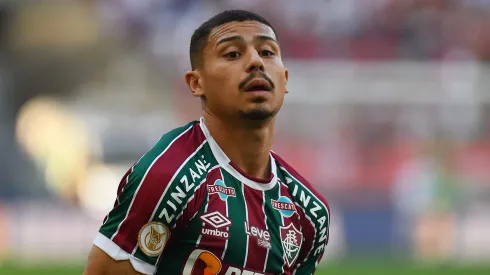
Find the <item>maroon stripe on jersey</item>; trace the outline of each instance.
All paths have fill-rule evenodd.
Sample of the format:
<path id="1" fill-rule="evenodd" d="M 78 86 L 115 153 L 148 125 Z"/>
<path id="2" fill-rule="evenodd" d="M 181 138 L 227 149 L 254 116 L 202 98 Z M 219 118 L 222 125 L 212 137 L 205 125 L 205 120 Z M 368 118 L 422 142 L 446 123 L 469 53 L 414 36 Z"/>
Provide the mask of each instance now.
<path id="1" fill-rule="evenodd" d="M 128 213 L 126 218 L 122 223 L 116 236 L 113 237 L 113 241 L 119 245 L 124 250 L 131 253 L 138 242 L 136 237 L 140 229 L 152 218 L 151 216 L 158 204 L 159 200 L 167 186 L 174 175 L 185 160 L 205 141 L 205 137 L 200 128 L 198 123 L 176 140 L 166 149 L 167 151 L 156 160 L 146 173 L 146 176 L 140 184 L 139 189 L 135 195 L 133 203 Z"/>
<path id="2" fill-rule="evenodd" d="M 249 236 L 248 241 L 248 249 L 246 267 L 248 269 L 258 270 L 262 271 L 264 269 L 265 259 L 267 255 L 267 248 L 265 247 L 266 243 L 270 243 L 270 233 L 266 231 L 265 214 L 263 211 L 263 192 L 258 190 L 253 189 L 247 186 L 244 186 L 244 198 L 247 206 L 248 220 L 247 224 L 245 227 L 246 232 Z M 265 239 L 267 236 L 268 240 Z"/>
<path id="3" fill-rule="evenodd" d="M 189 199 L 186 206 L 184 206 L 184 211 L 177 216 L 176 225 L 173 227 L 181 228 L 186 225 L 186 223 L 194 217 L 197 213 L 202 205 L 202 203 L 207 195 L 206 188 L 207 190 L 207 184 L 204 182 L 209 182 L 208 178 L 211 173 L 215 170 L 219 171 L 219 166 L 214 166 L 207 172 L 208 174 L 207 178 L 201 182 L 197 190 L 195 190 L 193 195 Z"/>
<path id="4" fill-rule="evenodd" d="M 117 197 L 113 205 L 113 209 L 114 208 L 119 204 L 119 196 L 120 196 L 123 189 L 126 185 L 128 182 L 129 176 L 132 172 L 134 167 L 134 165 L 129 169 L 127 171 L 122 178 L 119 184 L 117 191 Z M 110 216 L 106 215 L 103 221 L 103 224 L 105 224 L 108 219 L 108 217 Z"/>
<path id="5" fill-rule="evenodd" d="M 283 167 L 294 177 L 299 181 L 312 193 L 323 203 L 328 210 L 329 214 L 330 212 L 330 208 L 326 200 L 317 190 L 312 187 L 311 183 L 304 178 L 300 174 L 278 155 L 272 152 L 272 154 L 278 165 Z"/>
<path id="6" fill-rule="evenodd" d="M 291 217 L 283 217 L 284 220 L 290 220 L 294 222 L 294 225 L 299 229 L 297 230 L 302 230 L 296 225 L 301 225 L 299 217 L 298 208 L 298 207 L 295 203 L 294 207 L 295 209 L 294 213 L 295 212 Z M 279 180 L 280 190 L 281 196 L 284 196 L 288 198 L 294 203 L 294 201 L 290 193 L 288 188 L 285 184 L 280 181 Z M 285 223 L 285 226 L 289 225 L 289 223 Z"/>
<path id="7" fill-rule="evenodd" d="M 316 234 L 314 226 L 310 220 L 306 216 L 303 209 L 301 208 L 299 204 L 296 204 L 298 211 L 299 216 L 302 222 L 302 231 L 304 239 L 301 248 L 300 253 L 294 265 L 296 269 L 307 259 L 312 252 L 315 240 Z"/>
<path id="8" fill-rule="evenodd" d="M 214 193 L 206 192 L 208 197 L 208 201 L 205 212 L 201 214 L 199 218 L 203 221 L 199 243 L 198 245 L 212 252 L 218 257 L 222 256 L 227 244 L 227 240 L 229 237 L 229 226 L 224 226 L 220 227 L 219 225 L 225 221 L 223 219 L 229 219 L 227 211 L 227 200 L 222 200 L 219 195 L 219 193 Z M 223 178 L 220 169 L 215 169 L 208 174 L 205 187 L 214 186 L 217 180 L 223 180 Z M 228 237 L 223 235 L 228 233 Z M 212 223 L 216 221 L 214 225 Z"/>
<path id="9" fill-rule="evenodd" d="M 303 237 L 306 237 L 305 233 L 303 232 L 303 228 L 301 222 L 301 212 L 302 212 L 299 208 L 297 204 L 295 204 L 295 212 L 291 217 L 287 217 L 283 216 L 284 226 L 284 227 L 288 227 L 292 222 L 295 228 L 303 233 Z M 279 182 L 280 186 L 280 190 L 281 196 L 283 196 L 287 197 L 293 202 L 294 202 L 293 198 L 292 198 L 288 188 L 285 184 L 280 181 Z M 290 274 L 291 270 L 291 267 L 295 265 L 298 261 L 298 257 L 295 262 L 290 267 L 286 259 L 284 261 L 283 269 L 285 273 L 286 274 Z M 303 242 L 302 247 L 304 244 Z"/>
<path id="10" fill-rule="evenodd" d="M 206 184 L 205 184 L 201 182 L 197 190 L 194 191 L 194 193 L 187 203 L 184 207 L 184 211 L 176 215 L 181 215 L 176 217 L 176 223 L 173 228 L 182 228 L 186 226 L 187 222 L 191 220 L 193 217 L 199 210 L 206 195 Z"/>
<path id="11" fill-rule="evenodd" d="M 128 182 L 129 176 L 132 172 L 134 168 L 134 166 L 132 166 L 126 173 L 123 177 L 120 184 L 119 185 L 117 191 L 117 195 L 119 196 L 124 188 Z M 116 204 L 113 206 L 117 206 Z M 117 204 L 117 201 L 116 202 Z"/>

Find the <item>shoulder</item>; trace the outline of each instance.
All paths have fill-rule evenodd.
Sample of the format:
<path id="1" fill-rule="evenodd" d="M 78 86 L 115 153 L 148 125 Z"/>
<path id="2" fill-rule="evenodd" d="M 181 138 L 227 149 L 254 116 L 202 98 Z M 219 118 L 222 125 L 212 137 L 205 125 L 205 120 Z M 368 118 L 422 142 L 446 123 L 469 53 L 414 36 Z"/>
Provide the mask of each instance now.
<path id="1" fill-rule="evenodd" d="M 304 221 L 304 225 L 310 227 L 313 232 L 312 237 L 311 255 L 315 257 L 321 254 L 325 248 L 329 238 L 330 216 L 330 209 L 328 204 L 324 197 L 314 188 L 310 182 L 306 179 L 278 155 L 274 153 L 272 153 L 277 165 L 278 177 L 284 180 L 287 187 L 294 202 L 302 211 L 306 217 Z"/>
<path id="2" fill-rule="evenodd" d="M 200 127 L 198 122 L 194 121 L 183 126 L 173 129 L 161 136 L 161 137 L 152 148 L 143 155 L 134 166 L 132 174 L 137 176 L 144 177 L 147 173 L 158 174 L 163 176 L 175 173 L 176 169 L 188 159 L 192 155 L 201 148 L 206 141 L 206 139 Z"/>
<path id="3" fill-rule="evenodd" d="M 126 180 L 127 184 L 121 188 L 123 197 L 132 197 L 134 201 L 130 205 L 139 207 L 140 212 L 151 213 L 151 218 L 156 220 L 155 215 L 160 219 L 165 218 L 165 224 L 173 225 L 177 216 L 188 207 L 187 203 L 195 192 L 200 188 L 211 164 L 203 158 L 207 142 L 198 122 L 191 122 L 184 126 L 174 129 L 163 135 L 160 139 L 149 151 L 145 153 L 133 167 Z"/>
<path id="4" fill-rule="evenodd" d="M 317 191 L 309 181 L 277 154 L 273 151 L 272 154 L 276 162 L 278 174 L 280 174 L 285 179 L 285 183 L 291 191 L 293 198 L 295 202 L 299 203 L 303 206 L 309 206 L 312 199 L 315 203 L 319 205 L 321 211 L 325 211 L 328 216 L 330 212 L 330 209 L 328 203 L 322 194 Z"/>

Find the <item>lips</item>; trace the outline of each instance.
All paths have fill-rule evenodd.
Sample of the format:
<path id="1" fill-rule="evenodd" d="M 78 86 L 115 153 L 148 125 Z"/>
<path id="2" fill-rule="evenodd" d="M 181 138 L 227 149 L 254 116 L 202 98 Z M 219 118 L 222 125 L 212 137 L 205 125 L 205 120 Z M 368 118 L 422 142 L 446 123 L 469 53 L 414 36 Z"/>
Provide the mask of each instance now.
<path id="1" fill-rule="evenodd" d="M 244 86 L 243 90 L 247 92 L 260 91 L 271 91 L 272 89 L 272 87 L 269 82 L 264 79 L 253 79 Z"/>

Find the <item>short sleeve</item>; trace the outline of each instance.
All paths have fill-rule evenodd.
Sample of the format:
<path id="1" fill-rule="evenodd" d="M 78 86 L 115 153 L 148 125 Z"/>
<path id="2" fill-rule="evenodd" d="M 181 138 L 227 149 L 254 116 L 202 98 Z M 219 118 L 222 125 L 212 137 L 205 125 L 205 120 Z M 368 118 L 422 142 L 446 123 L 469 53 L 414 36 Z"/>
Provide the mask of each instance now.
<path id="1" fill-rule="evenodd" d="M 181 181 L 182 177 L 175 177 L 179 172 L 169 172 L 161 167 L 155 166 L 145 169 L 138 165 L 129 170 L 121 181 L 118 190 L 118 195 L 113 208 L 106 217 L 94 242 L 95 245 L 104 251 L 115 260 L 130 260 L 135 270 L 144 274 L 153 274 L 160 256 L 174 233 L 181 228 L 187 226 L 190 220 L 201 206 L 204 198 L 200 187 L 197 183 Z"/>
<path id="2" fill-rule="evenodd" d="M 153 274 L 155 270 L 155 265 L 158 256 L 163 250 L 166 242 L 171 234 L 168 226 L 151 218 L 154 210 L 157 206 L 149 201 L 147 192 L 152 182 L 143 181 L 146 172 L 136 165 L 130 169 L 122 179 L 119 185 L 117 197 L 113 208 L 105 218 L 103 223 L 95 240 L 94 244 L 105 252 L 115 260 L 130 260 L 135 270 L 144 274 Z M 135 254 L 141 244 L 142 239 L 147 250 L 141 255 Z M 149 204 L 140 204 L 140 202 L 147 200 Z M 156 244 L 153 246 L 146 245 L 152 242 Z M 137 217 L 139 215 L 150 218 Z"/>
<path id="3" fill-rule="evenodd" d="M 187 125 L 173 130 L 164 135 L 151 150 L 146 153 L 121 179 L 117 192 L 117 198 L 112 209 L 105 219 L 93 244 L 104 251 L 115 260 L 130 260 L 135 270 L 144 274 L 154 274 L 159 258 L 172 236 L 182 227 L 186 227 L 200 208 L 204 200 L 203 183 L 211 164 L 203 157 L 204 153 L 206 140 L 199 127 L 194 122 Z"/>

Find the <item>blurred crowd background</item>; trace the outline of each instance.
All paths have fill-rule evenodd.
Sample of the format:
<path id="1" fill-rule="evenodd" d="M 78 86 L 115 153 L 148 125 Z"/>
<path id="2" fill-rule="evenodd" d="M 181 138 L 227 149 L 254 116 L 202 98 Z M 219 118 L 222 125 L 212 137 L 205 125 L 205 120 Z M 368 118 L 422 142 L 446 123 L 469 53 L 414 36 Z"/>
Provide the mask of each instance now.
<path id="1" fill-rule="evenodd" d="M 51 1 L 5 0 L 0 2 L 0 260 L 30 262 L 51 260 L 59 262 L 84 261 L 101 221 L 113 204 L 117 186 L 126 169 L 154 144 L 162 134 L 200 116 L 200 102 L 192 97 L 185 86 L 183 75 L 189 69 L 188 48 L 192 33 L 204 20 L 225 9 L 244 8 L 256 11 L 271 21 L 277 28 L 285 62 L 290 71 L 290 92 L 278 117 L 274 150 L 287 159 L 324 194 L 332 207 L 332 227 L 325 262 L 378 256 L 386 259 L 431 262 L 488 262 L 490 258 L 490 59 L 490 1 L 486 0 L 159 0 L 81 0 Z"/>

